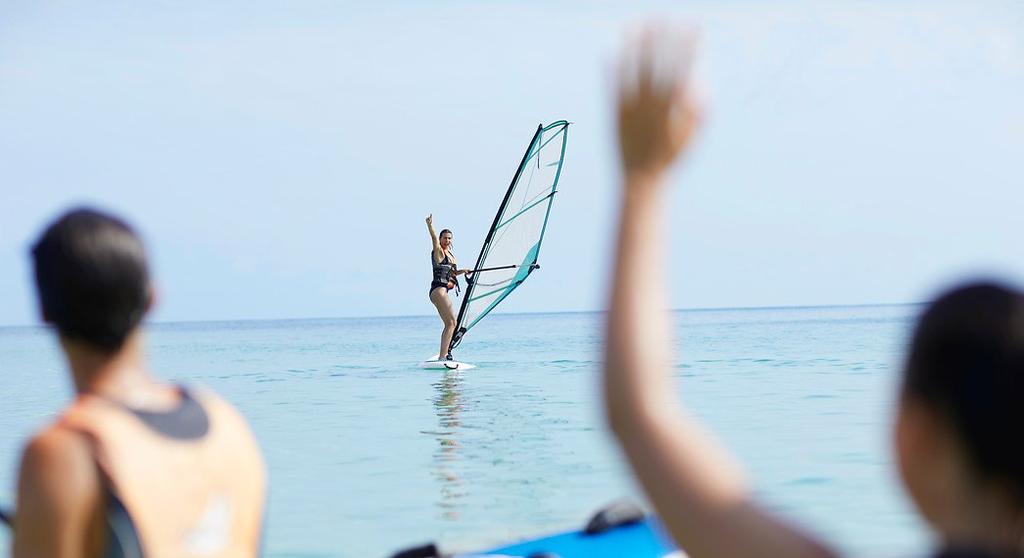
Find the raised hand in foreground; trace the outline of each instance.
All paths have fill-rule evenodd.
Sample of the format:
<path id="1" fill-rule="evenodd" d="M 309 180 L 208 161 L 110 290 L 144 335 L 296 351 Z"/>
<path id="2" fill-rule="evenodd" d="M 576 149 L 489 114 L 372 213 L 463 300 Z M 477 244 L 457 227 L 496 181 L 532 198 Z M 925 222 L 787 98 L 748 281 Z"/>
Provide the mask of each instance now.
<path id="1" fill-rule="evenodd" d="M 607 329 L 604 380 L 608 420 L 635 473 L 668 529 L 691 558 L 770 557 L 823 557 L 832 555 L 822 545 L 772 517 L 751 502 L 750 494 L 739 468 L 682 406 L 670 378 L 669 322 L 665 282 L 663 236 L 664 183 L 671 166 L 692 141 L 700 121 L 700 110 L 693 92 L 693 65 L 696 48 L 695 33 L 648 27 L 623 53 L 620 71 L 617 113 L 623 183 L 621 211 Z"/>

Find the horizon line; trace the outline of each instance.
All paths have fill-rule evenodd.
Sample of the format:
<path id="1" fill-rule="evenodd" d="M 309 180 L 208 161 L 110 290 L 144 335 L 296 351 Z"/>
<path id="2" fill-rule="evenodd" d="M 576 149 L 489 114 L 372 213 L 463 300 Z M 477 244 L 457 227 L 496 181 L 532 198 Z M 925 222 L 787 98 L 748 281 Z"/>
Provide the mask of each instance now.
<path id="1" fill-rule="evenodd" d="M 232 318 L 144 321 L 142 325 L 171 325 L 209 323 L 255 322 L 272 322 L 334 320 L 386 319 L 422 318 L 435 316 L 435 314 L 384 314 L 371 316 L 363 315 L 268 318 Z M 672 308 L 668 312 L 700 312 L 766 310 L 793 310 L 806 309 L 876 307 L 899 306 L 912 306 L 926 304 L 925 302 L 887 302 L 879 303 L 831 304 L 772 305 L 762 306 L 719 306 Z M 607 313 L 605 309 L 599 310 L 571 310 L 508 312 L 497 312 L 493 314 L 497 316 L 571 314 Z M 38 322 L 33 324 L 1 324 L 0 329 L 21 328 L 47 328 L 47 324 Z"/>

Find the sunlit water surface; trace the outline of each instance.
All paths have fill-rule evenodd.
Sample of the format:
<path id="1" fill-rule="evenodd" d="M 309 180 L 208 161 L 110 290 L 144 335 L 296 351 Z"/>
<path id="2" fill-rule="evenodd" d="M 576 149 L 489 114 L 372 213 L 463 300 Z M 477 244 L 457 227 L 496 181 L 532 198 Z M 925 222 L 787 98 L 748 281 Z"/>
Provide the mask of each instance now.
<path id="1" fill-rule="evenodd" d="M 580 527 L 592 510 L 618 497 L 640 495 L 603 425 L 598 384 L 602 315 L 596 313 L 493 315 L 470 334 L 456 356 L 479 366 L 466 372 L 424 371 L 416 365 L 434 349 L 440 328 L 436 317 L 186 323 L 150 325 L 148 341 L 152 368 L 167 379 L 210 386 L 236 404 L 251 421 L 269 464 L 271 487 L 265 549 L 268 556 L 379 556 L 416 543 L 439 539 L 445 548 L 466 549 L 556 530 Z M 765 504 L 859 556 L 913 556 L 927 549 L 928 539 L 896 483 L 888 436 L 893 396 L 906 337 L 917 306 L 678 311 L 675 377 L 684 400 L 742 460 Z M 42 328 L 1 328 L 0 369 L 6 384 L 0 419 L 0 500 L 6 508 L 13 504 L 18 451 L 26 437 L 50 420 L 71 394 L 54 338 Z M 8 534 L 1 533 L 0 546 L 6 553 Z"/>

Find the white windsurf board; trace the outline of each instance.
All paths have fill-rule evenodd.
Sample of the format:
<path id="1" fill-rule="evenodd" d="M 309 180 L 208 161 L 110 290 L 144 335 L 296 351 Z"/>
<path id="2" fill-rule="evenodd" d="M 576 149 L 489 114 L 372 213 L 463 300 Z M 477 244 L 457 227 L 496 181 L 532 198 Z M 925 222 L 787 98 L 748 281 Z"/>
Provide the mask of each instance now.
<path id="1" fill-rule="evenodd" d="M 448 370 L 469 370 L 475 368 L 474 365 L 453 360 L 438 360 L 436 355 L 435 355 L 421 363 L 421 368 L 425 369 Z"/>

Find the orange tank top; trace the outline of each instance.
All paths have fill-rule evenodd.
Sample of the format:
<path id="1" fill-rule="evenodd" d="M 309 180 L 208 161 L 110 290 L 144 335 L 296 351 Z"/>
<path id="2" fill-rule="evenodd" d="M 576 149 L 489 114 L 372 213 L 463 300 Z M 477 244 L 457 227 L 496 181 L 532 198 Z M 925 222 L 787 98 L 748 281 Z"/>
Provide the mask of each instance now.
<path id="1" fill-rule="evenodd" d="M 187 439 L 172 438 L 156 431 L 135 413 L 120 404 L 92 395 L 80 395 L 61 417 L 62 424 L 87 436 L 91 441 L 95 459 L 114 496 L 121 501 L 136 531 L 144 555 L 148 558 L 176 557 L 237 558 L 257 556 L 259 552 L 266 494 L 266 472 L 260 451 L 246 422 L 234 408 L 211 392 L 191 390 L 187 393 L 200 405 L 207 418 L 206 433 Z"/>

